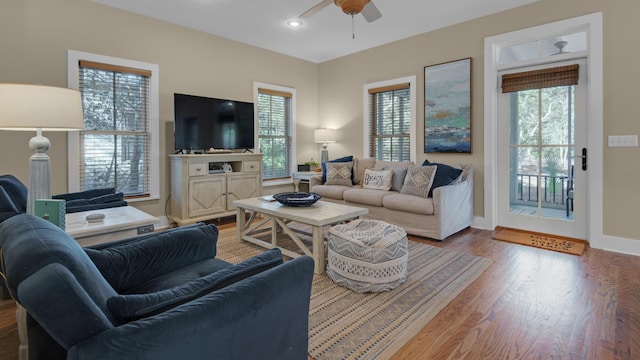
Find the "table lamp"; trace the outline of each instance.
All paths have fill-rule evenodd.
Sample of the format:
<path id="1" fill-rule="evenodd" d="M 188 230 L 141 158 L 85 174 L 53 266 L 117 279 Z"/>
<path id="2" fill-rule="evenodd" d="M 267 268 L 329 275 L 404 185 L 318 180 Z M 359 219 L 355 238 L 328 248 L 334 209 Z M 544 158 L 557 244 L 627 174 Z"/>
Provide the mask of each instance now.
<path id="1" fill-rule="evenodd" d="M 328 155 L 327 144 L 330 143 L 336 142 L 337 135 L 337 131 L 334 129 L 330 129 L 323 128 L 314 130 L 314 143 L 322 143 L 321 163 L 328 161 Z"/>
<path id="2" fill-rule="evenodd" d="M 51 199 L 50 180 L 50 163 L 49 156 L 45 153 L 51 145 L 50 140 L 42 135 L 42 131 L 61 131 L 80 130 L 84 128 L 83 113 L 81 96 L 79 91 L 66 88 L 39 85 L 19 84 L 0 84 L 0 130 L 36 131 L 36 136 L 30 139 L 29 146 L 35 153 L 30 157 L 28 197 L 27 202 L 27 213 L 33 214 L 35 199 Z"/>

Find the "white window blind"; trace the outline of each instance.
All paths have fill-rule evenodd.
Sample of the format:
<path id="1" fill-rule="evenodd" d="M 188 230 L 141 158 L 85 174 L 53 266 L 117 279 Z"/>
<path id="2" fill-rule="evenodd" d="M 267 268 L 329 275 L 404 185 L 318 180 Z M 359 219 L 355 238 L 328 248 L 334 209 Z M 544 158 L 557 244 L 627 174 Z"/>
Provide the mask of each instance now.
<path id="1" fill-rule="evenodd" d="M 379 160 L 396 161 L 409 161 L 411 153 L 411 110 L 410 83 L 403 83 L 395 85 L 369 89 L 369 112 L 368 116 L 370 124 L 369 129 L 369 156 Z"/>
<path id="2" fill-rule="evenodd" d="M 82 96 L 85 126 L 79 135 L 79 144 L 80 164 L 79 169 L 80 189 L 85 190 L 109 187 L 114 187 L 117 192 L 122 192 L 128 197 L 148 197 L 150 193 L 150 113 L 149 109 L 150 99 L 149 79 L 151 75 L 150 71 L 80 60 L 79 65 L 79 86 Z"/>
<path id="3" fill-rule="evenodd" d="M 258 113 L 258 133 L 260 150 L 263 154 L 263 180 L 291 177 L 291 166 L 293 150 L 292 147 L 292 94 L 288 92 L 279 91 L 263 88 L 259 88 L 257 109 Z"/>

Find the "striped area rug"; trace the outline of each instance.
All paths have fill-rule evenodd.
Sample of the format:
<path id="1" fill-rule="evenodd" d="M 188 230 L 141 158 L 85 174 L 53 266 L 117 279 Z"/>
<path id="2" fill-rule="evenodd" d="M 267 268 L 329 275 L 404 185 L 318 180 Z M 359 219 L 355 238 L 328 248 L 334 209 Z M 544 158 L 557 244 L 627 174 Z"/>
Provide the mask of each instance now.
<path id="1" fill-rule="evenodd" d="M 331 359 L 388 359 L 414 336 L 450 302 L 481 275 L 491 264 L 492 260 L 411 241 L 409 241 L 409 255 L 407 280 L 392 291 L 380 293 L 357 293 L 337 285 L 324 274 L 314 276 L 311 299 L 309 323 L 309 355 L 316 360 Z M 218 257 L 236 263 L 265 250 L 247 242 L 237 242 L 235 229 L 221 230 L 218 242 Z M 299 236 L 304 240 L 310 240 L 310 230 Z M 283 246 L 289 247 L 285 242 Z"/>

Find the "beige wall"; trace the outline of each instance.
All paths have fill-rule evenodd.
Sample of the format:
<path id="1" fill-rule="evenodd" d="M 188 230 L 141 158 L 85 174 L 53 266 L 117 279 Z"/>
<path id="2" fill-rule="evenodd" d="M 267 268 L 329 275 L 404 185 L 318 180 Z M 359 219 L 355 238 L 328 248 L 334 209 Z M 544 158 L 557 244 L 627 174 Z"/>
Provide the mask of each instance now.
<path id="1" fill-rule="evenodd" d="M 157 216 L 164 215 L 164 206 L 169 190 L 169 174 L 167 155 L 173 152 L 173 93 L 177 92 L 205 96 L 226 98 L 253 102 L 253 81 L 293 87 L 297 90 L 297 117 L 304 120 L 297 125 L 298 153 L 302 160 L 318 154 L 318 148 L 312 141 L 312 130 L 317 125 L 317 64 L 297 59 L 122 11 L 83 0 L 1 0 L 0 5 L 0 82 L 35 83 L 67 87 L 67 50 L 69 49 L 158 64 L 160 74 L 160 184 L 161 200 L 140 202 L 136 206 Z M 27 143 L 32 134 L 19 132 L 0 131 L 0 174 L 12 173 L 27 184 L 29 151 Z M 66 133 L 44 133 L 53 141 L 49 153 L 52 164 L 52 194 L 61 193 L 67 191 L 67 160 Z"/>
<path id="2" fill-rule="evenodd" d="M 483 81 L 484 38 L 490 36 L 596 12 L 603 12 L 604 32 L 604 143 L 607 135 L 640 134 L 640 119 L 636 109 L 637 91 L 633 84 L 640 81 L 640 69 L 637 65 L 640 54 L 637 39 L 640 29 L 637 16 L 640 12 L 640 3 L 636 0 L 542 0 L 533 4 L 417 36 L 320 64 L 319 69 L 319 124 L 331 125 L 339 119 L 338 127 L 350 133 L 362 132 L 362 85 L 368 83 L 413 75 L 417 76 L 418 113 L 418 161 L 422 162 L 428 156 L 429 160 L 450 163 L 472 163 L 475 169 L 474 215 L 484 217 L 483 181 L 484 159 Z M 424 112 L 422 106 L 424 84 L 423 71 L 424 66 L 469 57 L 473 57 L 472 154 L 423 154 Z M 640 172 L 638 164 L 639 148 L 604 148 L 604 190 L 604 235 L 640 240 L 640 228 L 635 223 L 638 218 L 636 210 L 640 200 L 640 192 L 637 185 Z M 363 157 L 362 137 L 346 143 L 331 144 L 332 156 L 351 154 Z"/>
<path id="3" fill-rule="evenodd" d="M 362 133 L 362 84 L 413 75 L 418 79 L 418 99 L 423 98 L 423 66 L 469 57 L 473 57 L 473 146 L 471 155 L 441 154 L 428 156 L 430 160 L 454 163 L 471 163 L 476 167 L 474 212 L 477 217 L 484 217 L 483 180 L 483 47 L 484 37 L 600 11 L 604 14 L 604 136 L 613 135 L 640 133 L 640 120 L 635 110 L 636 92 L 632 86 L 640 80 L 640 68 L 635 64 L 640 55 L 636 37 L 640 30 L 636 17 L 640 10 L 638 0 L 543 0 L 530 5 L 414 37 L 318 65 L 96 4 L 85 0 L 3 0 L 0 4 L 0 82 L 37 83 L 66 87 L 66 50 L 71 49 L 159 64 L 160 71 L 160 150 L 161 200 L 135 205 L 155 215 L 163 215 L 169 187 L 169 177 L 166 157 L 172 150 L 172 93 L 179 92 L 252 101 L 252 81 L 272 83 L 296 88 L 298 97 L 298 157 L 300 161 L 318 157 L 319 146 L 312 143 L 312 129 L 318 125 L 343 129 L 342 142 L 329 145 L 331 157 L 350 154 L 362 157 L 362 137 L 347 135 Z M 640 173 L 638 148 L 604 148 L 604 234 L 640 240 L 640 229 L 634 223 L 637 218 L 635 209 L 640 200 L 636 184 Z M 0 136 L 0 173 L 12 173 L 27 182 L 27 160 L 30 154 L 27 143 L 32 134 L 1 131 Z M 53 146 L 49 153 L 52 159 L 53 193 L 66 192 L 66 135 L 58 133 L 49 133 Z M 418 134 L 423 134 L 423 111 L 418 100 Z M 425 159 L 422 138 L 418 136 L 418 161 Z"/>

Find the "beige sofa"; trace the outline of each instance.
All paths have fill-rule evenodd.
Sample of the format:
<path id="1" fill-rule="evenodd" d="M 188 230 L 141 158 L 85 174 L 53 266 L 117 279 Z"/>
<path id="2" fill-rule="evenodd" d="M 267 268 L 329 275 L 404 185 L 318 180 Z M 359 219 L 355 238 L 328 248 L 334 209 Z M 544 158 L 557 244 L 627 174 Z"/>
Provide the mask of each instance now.
<path id="1" fill-rule="evenodd" d="M 369 210 L 368 218 L 386 221 L 404 228 L 407 233 L 419 236 L 442 240 L 451 235 L 470 226 L 473 219 L 473 169 L 471 165 L 461 165 L 462 172 L 457 181 L 452 184 L 435 188 L 432 197 L 427 198 L 404 194 L 392 190 L 386 191 L 360 188 L 365 169 L 381 169 L 387 167 L 409 166 L 413 164 L 408 162 L 402 163 L 353 158 L 353 186 L 331 185 L 322 185 L 322 175 L 311 176 L 309 186 L 310 190 L 322 196 L 323 200 L 341 203 L 365 208 Z"/>

